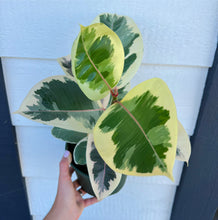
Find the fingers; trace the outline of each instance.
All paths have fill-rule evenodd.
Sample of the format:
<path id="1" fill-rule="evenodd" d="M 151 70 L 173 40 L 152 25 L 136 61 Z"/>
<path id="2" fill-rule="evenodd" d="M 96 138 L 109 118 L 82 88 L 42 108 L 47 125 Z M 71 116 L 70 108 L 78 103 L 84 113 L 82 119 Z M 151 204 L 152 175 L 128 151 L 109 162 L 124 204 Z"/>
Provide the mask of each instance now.
<path id="1" fill-rule="evenodd" d="M 79 180 L 74 180 L 73 183 L 75 189 L 78 189 L 76 188 L 80 187 L 80 185 L 78 181 Z"/>
<path id="2" fill-rule="evenodd" d="M 71 164 L 72 158 L 71 153 L 69 151 L 65 151 L 64 155 L 59 164 L 60 171 L 59 180 L 61 181 L 70 180 L 71 182 L 71 176 L 74 171 L 75 170 L 71 167 L 69 167 L 70 162 Z M 79 180 L 76 180 L 72 182 L 75 189 L 80 195 L 81 197 L 85 195 L 86 193 L 86 191 L 85 190 L 81 188 L 81 186 L 78 181 Z M 91 205 L 99 201 L 96 199 L 98 198 L 94 197 L 92 198 L 84 199 L 84 206 L 86 207 Z"/>
<path id="3" fill-rule="evenodd" d="M 78 181 L 79 180 L 75 180 L 74 182 L 73 180 L 73 185 L 75 189 L 75 191 L 76 189 L 78 193 L 79 191 L 80 196 L 84 196 L 86 193 L 86 191 L 85 190 L 81 188 L 81 186 Z"/>
<path id="4" fill-rule="evenodd" d="M 75 188 L 80 195 L 81 197 L 85 195 L 87 192 L 83 189 L 78 187 L 81 187 L 78 181 L 79 180 L 75 180 L 74 182 L 73 180 L 73 184 Z M 89 206 L 98 202 L 98 199 L 95 197 L 91 198 L 89 198 L 82 200 L 84 201 L 84 205 L 85 207 Z M 76 189 L 79 188 L 78 190 Z"/>
<path id="5" fill-rule="evenodd" d="M 81 188 L 77 191 L 79 192 L 81 197 L 85 195 L 86 193 L 86 191 Z"/>
<path id="6" fill-rule="evenodd" d="M 71 151 L 66 150 L 64 154 L 63 158 L 67 158 L 68 162 L 68 164 L 70 164 L 72 160 L 72 156 L 70 152 Z"/>
<path id="7" fill-rule="evenodd" d="M 71 176 L 69 170 L 69 165 L 72 160 L 72 157 L 69 151 L 65 151 L 64 156 L 63 155 L 62 159 L 59 164 L 60 173 L 59 175 L 60 179 L 65 179 L 67 178 L 68 180 L 69 176 L 71 179 Z"/>
<path id="8" fill-rule="evenodd" d="M 70 166 L 69 171 L 70 176 L 72 176 L 73 172 L 74 172 L 74 168 L 72 166 L 71 168 Z"/>
<path id="9" fill-rule="evenodd" d="M 98 199 L 95 197 L 92 198 L 84 199 L 84 203 L 85 207 L 87 207 L 94 204 L 98 202 Z"/>

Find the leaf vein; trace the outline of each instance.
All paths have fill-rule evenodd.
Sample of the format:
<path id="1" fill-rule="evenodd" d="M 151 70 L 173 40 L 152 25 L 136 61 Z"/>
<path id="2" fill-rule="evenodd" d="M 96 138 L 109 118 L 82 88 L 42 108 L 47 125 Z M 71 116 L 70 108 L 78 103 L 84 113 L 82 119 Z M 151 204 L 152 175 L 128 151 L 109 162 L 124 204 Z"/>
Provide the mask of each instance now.
<path id="1" fill-rule="evenodd" d="M 66 113 L 69 112 L 89 112 L 100 111 L 104 111 L 105 109 L 106 108 L 101 108 L 99 109 L 93 109 L 79 110 L 24 110 L 21 112 L 55 112 L 53 113 L 62 112 Z"/>
<path id="2" fill-rule="evenodd" d="M 153 145 L 152 144 L 150 140 L 143 129 L 139 122 L 137 120 L 132 114 L 121 102 L 117 101 L 116 103 L 118 103 L 134 121 L 141 131 L 151 147 L 156 157 L 163 167 L 166 172 L 168 172 L 167 169 L 166 165 L 164 164 L 155 150 Z"/>
<path id="3" fill-rule="evenodd" d="M 84 40 L 82 35 L 81 33 L 81 38 L 83 47 L 88 58 L 91 63 L 97 72 L 104 82 L 110 91 L 112 95 L 113 93 L 112 89 L 106 80 L 100 72 L 92 60 L 88 52 L 86 46 L 85 48 Z"/>

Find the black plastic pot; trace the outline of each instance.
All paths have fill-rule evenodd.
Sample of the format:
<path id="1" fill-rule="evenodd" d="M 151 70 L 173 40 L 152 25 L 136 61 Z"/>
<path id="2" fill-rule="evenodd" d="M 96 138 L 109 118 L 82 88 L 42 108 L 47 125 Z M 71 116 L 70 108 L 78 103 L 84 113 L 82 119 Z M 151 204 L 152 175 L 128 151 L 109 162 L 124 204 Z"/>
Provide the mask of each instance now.
<path id="1" fill-rule="evenodd" d="M 72 156 L 72 160 L 71 165 L 74 169 L 76 173 L 78 180 L 79 183 L 84 190 L 89 194 L 93 196 L 95 196 L 94 192 L 91 185 L 90 179 L 88 173 L 87 166 L 85 165 L 79 165 L 74 162 L 73 158 Z M 121 189 L 124 185 L 127 177 L 126 175 L 122 175 L 121 180 L 118 186 L 117 187 L 110 195 L 112 195 L 120 191 Z M 73 155 L 73 152 L 76 145 L 74 144 L 68 143 L 66 143 L 65 149 L 71 152 L 71 155 Z"/>

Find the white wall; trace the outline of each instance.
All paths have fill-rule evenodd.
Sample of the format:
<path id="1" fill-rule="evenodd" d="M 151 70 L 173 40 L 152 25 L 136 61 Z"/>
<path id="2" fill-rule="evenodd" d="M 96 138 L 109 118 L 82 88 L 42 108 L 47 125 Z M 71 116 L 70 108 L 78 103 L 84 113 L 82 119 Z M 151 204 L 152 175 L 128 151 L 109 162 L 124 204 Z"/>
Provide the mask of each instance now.
<path id="1" fill-rule="evenodd" d="M 0 0 L 0 50 L 10 109 L 11 113 L 16 111 L 30 88 L 36 83 L 47 76 L 63 74 L 55 59 L 70 53 L 72 43 L 79 30 L 79 24 L 88 25 L 99 13 L 108 12 L 129 16 L 133 18 L 142 32 L 144 44 L 144 52 L 143 63 L 132 81 L 132 86 L 152 77 L 159 77 L 165 80 L 173 94 L 176 104 L 179 118 L 189 135 L 193 135 L 208 69 L 212 64 L 217 42 L 217 15 L 218 4 L 217 0 L 178 0 L 174 1 L 164 0 L 109 1 L 67 0 L 60 1 L 56 0 L 24 0 L 20 1 L 10 0 Z M 16 127 L 17 137 L 22 173 L 26 180 L 30 210 L 35 219 L 42 219 L 51 206 L 56 193 L 58 170 L 58 163 L 64 151 L 64 143 L 53 138 L 50 133 L 50 128 L 28 120 L 18 115 L 11 114 L 12 122 Z M 174 198 L 176 187 L 179 183 L 183 163 L 177 161 L 174 168 L 175 183 L 170 182 L 166 177 L 129 177 L 125 186 L 119 194 L 112 196 L 93 206 L 86 209 L 80 219 L 119 219 L 132 220 L 136 219 L 155 220 L 165 220 L 169 219 Z"/>

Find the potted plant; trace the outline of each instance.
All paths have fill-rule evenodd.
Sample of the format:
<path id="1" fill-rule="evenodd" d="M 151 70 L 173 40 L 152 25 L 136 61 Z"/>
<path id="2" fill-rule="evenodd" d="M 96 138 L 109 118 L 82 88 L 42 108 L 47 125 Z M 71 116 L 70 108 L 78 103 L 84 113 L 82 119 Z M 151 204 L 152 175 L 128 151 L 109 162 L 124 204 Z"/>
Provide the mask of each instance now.
<path id="1" fill-rule="evenodd" d="M 67 142 L 66 146 L 73 154 L 73 165 L 77 171 L 80 183 L 85 190 L 96 196 L 99 200 L 119 191 L 125 181 L 126 175 L 146 176 L 163 175 L 173 180 L 172 170 L 175 158 L 188 162 L 190 154 L 190 144 L 188 136 L 177 118 L 176 107 L 171 93 L 164 81 L 158 78 L 154 78 L 143 82 L 131 89 L 129 82 L 136 72 L 140 65 L 143 53 L 143 42 L 139 29 L 131 18 L 112 14 L 101 14 L 87 27 L 81 26 L 81 30 L 73 44 L 71 55 L 57 59 L 66 75 L 54 76 L 44 79 L 33 87 L 26 97 L 17 113 L 41 123 L 53 126 L 52 135 Z M 83 179 L 88 177 L 91 186 Z M 82 173 L 78 168 L 84 169 Z"/>

